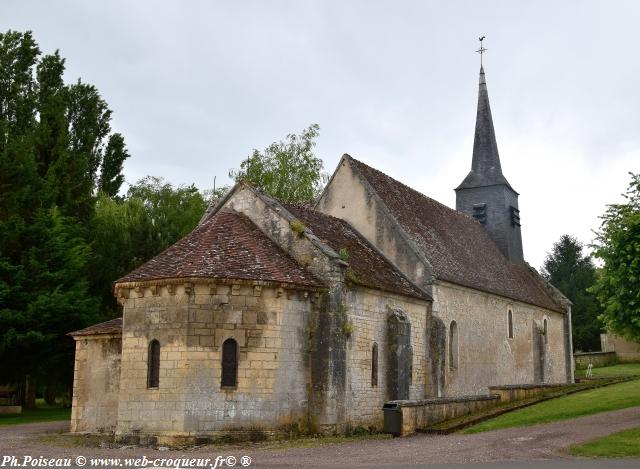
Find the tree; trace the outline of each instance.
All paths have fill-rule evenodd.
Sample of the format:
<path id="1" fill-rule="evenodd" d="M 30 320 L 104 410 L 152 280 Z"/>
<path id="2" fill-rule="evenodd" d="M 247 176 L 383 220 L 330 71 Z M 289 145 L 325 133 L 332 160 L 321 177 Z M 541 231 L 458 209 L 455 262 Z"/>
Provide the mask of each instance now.
<path id="1" fill-rule="evenodd" d="M 601 319 L 608 330 L 634 341 L 640 341 L 640 174 L 630 173 L 631 181 L 625 195 L 626 203 L 608 205 L 606 212 L 602 217 L 602 224 L 596 238 L 594 255 L 604 262 L 600 275 L 592 290 L 596 295 L 603 309 Z"/>
<path id="2" fill-rule="evenodd" d="M 97 201 L 95 217 L 92 224 L 94 259 L 90 273 L 96 287 L 95 294 L 100 297 L 104 310 L 114 317 L 117 313 L 117 306 L 112 293 L 112 282 L 144 263 L 190 232 L 197 225 L 207 206 L 207 197 L 193 185 L 175 187 L 160 178 L 148 176 L 130 187 L 125 198 L 121 199 L 113 198 L 104 193 L 100 194 Z"/>
<path id="3" fill-rule="evenodd" d="M 65 61 L 58 52 L 43 57 L 30 32 L 0 32 L 0 379 L 21 385 L 29 375 L 29 388 L 36 379 L 48 387 L 70 386 L 73 367 L 73 343 L 65 334 L 100 320 L 99 303 L 91 293 L 89 268 L 95 255 L 91 249 L 91 225 L 98 188 L 115 195 L 122 181 L 122 162 L 128 156 L 122 137 L 111 133 L 110 122 L 111 112 L 94 87 L 80 82 L 68 86 L 64 81 Z M 23 403 L 33 405 L 33 395 Z"/>
<path id="4" fill-rule="evenodd" d="M 554 245 L 551 253 L 547 255 L 542 269 L 543 276 L 562 292 L 573 304 L 572 309 L 572 322 L 573 346 L 576 351 L 595 351 L 600 349 L 600 332 L 601 326 L 598 320 L 599 310 L 597 300 L 588 290 L 596 282 L 596 268 L 590 256 L 583 254 L 583 245 L 574 237 L 564 234 Z"/>
<path id="5" fill-rule="evenodd" d="M 326 180 L 326 175 L 322 173 L 323 163 L 313 152 L 319 132 L 319 127 L 316 123 L 306 129 L 299 135 L 289 134 L 284 141 L 274 142 L 263 151 L 253 150 L 252 154 L 242 163 L 239 171 L 230 171 L 229 176 L 237 181 L 247 181 L 260 187 L 273 196 L 283 200 L 295 202 L 308 202 L 313 200 L 320 192 Z"/>
<path id="6" fill-rule="evenodd" d="M 124 160 L 129 157 L 124 141 L 123 135 L 116 133 L 109 137 L 108 143 L 104 153 L 102 164 L 102 169 L 98 183 L 98 190 L 103 193 L 111 197 L 117 197 L 124 180 L 123 167 Z"/>
<path id="7" fill-rule="evenodd" d="M 146 261 L 187 234 L 196 226 L 207 206 L 207 201 L 205 197 L 194 185 L 174 187 L 169 183 L 160 178 L 148 176 L 129 188 L 127 194 L 128 200 L 137 199 L 143 203 L 146 219 L 152 228 L 145 243 L 147 253 L 141 254 Z"/>

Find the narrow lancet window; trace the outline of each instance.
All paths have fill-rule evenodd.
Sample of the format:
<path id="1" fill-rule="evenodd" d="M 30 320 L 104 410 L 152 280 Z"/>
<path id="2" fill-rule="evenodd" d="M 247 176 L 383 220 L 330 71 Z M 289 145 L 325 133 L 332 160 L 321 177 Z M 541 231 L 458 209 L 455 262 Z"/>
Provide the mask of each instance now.
<path id="1" fill-rule="evenodd" d="M 508 338 L 512 339 L 514 335 L 513 326 L 513 314 L 511 310 L 509 308 L 508 313 Z"/>
<path id="2" fill-rule="evenodd" d="M 375 388 L 378 384 L 378 346 L 375 342 L 372 347 L 372 354 L 371 377 L 371 386 Z"/>
<path id="3" fill-rule="evenodd" d="M 148 350 L 148 377 L 147 388 L 159 388 L 160 356 L 160 343 L 155 339 L 150 342 Z"/>
<path id="4" fill-rule="evenodd" d="M 230 338 L 223 343 L 222 350 L 222 363 L 221 386 L 228 388 L 237 386 L 237 374 L 238 364 L 237 343 L 234 339 Z"/>
<path id="5" fill-rule="evenodd" d="M 449 367 L 453 370 L 458 368 L 458 334 L 457 325 L 456 321 L 452 321 L 450 325 L 449 338 Z"/>

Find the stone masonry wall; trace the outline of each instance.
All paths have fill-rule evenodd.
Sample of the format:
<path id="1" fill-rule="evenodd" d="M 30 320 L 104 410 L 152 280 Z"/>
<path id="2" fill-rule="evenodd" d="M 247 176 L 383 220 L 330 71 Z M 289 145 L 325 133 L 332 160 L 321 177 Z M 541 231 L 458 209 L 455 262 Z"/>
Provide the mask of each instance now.
<path id="1" fill-rule="evenodd" d="M 319 313 L 314 316 L 311 327 L 316 331 L 310 344 L 311 361 L 310 381 L 311 391 L 309 401 L 310 424 L 314 431 L 325 432 L 340 431 L 346 419 L 345 395 L 346 389 L 346 343 L 344 335 L 339 332 L 343 329 L 345 316 L 343 311 L 345 290 L 344 279 L 347 265 L 334 250 L 317 238 L 306 229 L 299 232 L 293 230 L 290 222 L 296 219 L 276 202 L 248 187 L 239 187 L 226 201 L 224 207 L 244 214 L 270 238 L 299 263 L 327 285 L 328 291 L 322 298 L 319 308 Z"/>
<path id="2" fill-rule="evenodd" d="M 121 368 L 121 340 L 120 336 L 104 335 L 76 337 L 76 344 L 72 406 L 71 427 L 71 432 L 111 432 L 115 430 L 117 418 L 119 384 Z"/>
<path id="3" fill-rule="evenodd" d="M 121 436 L 149 433 L 157 435 L 211 435 L 222 431 L 245 430 L 261 431 L 305 429 L 307 422 L 307 385 L 308 367 L 307 348 L 308 320 L 318 298 L 316 293 L 239 281 L 233 284 L 187 283 L 142 287 L 123 293 L 124 317 L 121 386 L 117 434 Z M 230 337 L 238 341 L 238 388 L 230 390 L 221 388 L 221 344 Z M 160 342 L 160 380 L 158 389 L 147 389 L 147 362 L 148 344 L 154 338 Z"/>
<path id="4" fill-rule="evenodd" d="M 544 319 L 548 320 L 548 334 L 545 349 L 544 383 L 567 383 L 565 364 L 564 331 L 564 315 L 559 313 L 448 283 L 438 282 L 434 286 L 433 316 L 442 320 L 446 327 L 445 396 L 454 396 L 486 393 L 489 385 L 534 383 L 534 340 L 532 332 L 534 325 L 542 331 Z M 457 322 L 458 336 L 458 367 L 453 370 L 450 365 L 448 349 L 450 326 L 453 320 Z M 513 313 L 513 339 L 508 338 L 508 311 L 510 307 Z"/>
<path id="5" fill-rule="evenodd" d="M 630 341 L 610 333 L 601 334 L 601 341 L 602 351 L 607 352 L 615 352 L 617 360 L 621 362 L 640 362 L 640 343 Z"/>
<path id="6" fill-rule="evenodd" d="M 352 427 L 361 426 L 381 429 L 383 424 L 382 406 L 389 398 L 387 388 L 387 320 L 390 314 L 389 308 L 398 308 L 406 313 L 411 323 L 411 344 L 413 351 L 412 375 L 409 399 L 424 399 L 427 382 L 427 356 L 426 333 L 428 318 L 428 307 L 426 302 L 377 290 L 355 287 L 347 292 L 348 320 L 352 327 L 347 343 L 347 395 L 348 422 Z M 378 344 L 378 386 L 372 386 L 372 348 L 374 342 Z"/>

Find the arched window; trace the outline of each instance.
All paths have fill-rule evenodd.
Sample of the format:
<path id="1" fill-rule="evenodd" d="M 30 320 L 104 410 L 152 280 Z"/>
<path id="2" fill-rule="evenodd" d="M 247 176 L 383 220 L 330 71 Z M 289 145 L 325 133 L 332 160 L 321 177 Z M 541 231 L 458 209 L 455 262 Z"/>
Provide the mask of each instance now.
<path id="1" fill-rule="evenodd" d="M 508 338 L 512 339 L 514 335 L 513 324 L 513 314 L 511 309 L 509 309 L 508 312 Z"/>
<path id="2" fill-rule="evenodd" d="M 159 388 L 160 354 L 160 343 L 155 339 L 149 343 L 148 352 L 148 377 L 147 388 Z"/>
<path id="3" fill-rule="evenodd" d="M 235 388 L 237 385 L 237 372 L 238 364 L 237 343 L 234 339 L 230 338 L 225 340 L 222 347 L 222 364 L 221 387 L 231 387 Z"/>
<path id="4" fill-rule="evenodd" d="M 548 323 L 547 318 L 544 318 L 543 323 L 543 337 L 544 343 L 547 343 L 548 339 Z"/>
<path id="5" fill-rule="evenodd" d="M 449 338 L 449 365 L 450 369 L 458 369 L 458 334 L 457 325 L 456 321 L 452 321 L 450 325 Z"/>
<path id="6" fill-rule="evenodd" d="M 378 345 L 374 342 L 372 349 L 371 375 L 371 386 L 375 388 L 378 384 Z"/>

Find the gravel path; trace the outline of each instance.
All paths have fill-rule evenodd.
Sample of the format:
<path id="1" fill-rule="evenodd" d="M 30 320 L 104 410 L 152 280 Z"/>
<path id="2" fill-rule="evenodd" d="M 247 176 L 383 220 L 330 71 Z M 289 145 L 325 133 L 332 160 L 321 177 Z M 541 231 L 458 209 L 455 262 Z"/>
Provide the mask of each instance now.
<path id="1" fill-rule="evenodd" d="M 311 448 L 263 449 L 252 447 L 221 447 L 209 446 L 179 451 L 164 451 L 146 448 L 130 447 L 113 449 L 73 446 L 71 437 L 61 434 L 69 430 L 68 422 L 40 423 L 0 427 L 0 455 L 59 457 L 74 457 L 81 455 L 88 457 L 127 458 L 145 456 L 149 458 L 210 457 L 234 455 L 237 459 L 239 468 L 241 455 L 249 455 L 252 459 L 251 467 L 264 468 L 350 467 L 387 466 L 459 463 L 570 458 L 563 450 L 572 444 L 603 436 L 632 427 L 640 427 L 640 406 L 566 421 L 515 429 L 508 429 L 469 435 L 418 435 L 390 440 L 361 440 L 349 443 L 334 444 Z"/>

